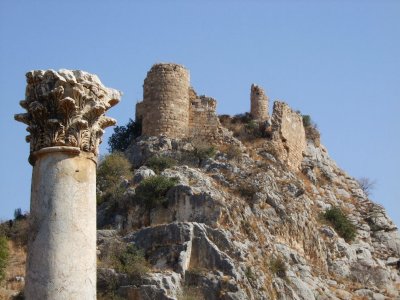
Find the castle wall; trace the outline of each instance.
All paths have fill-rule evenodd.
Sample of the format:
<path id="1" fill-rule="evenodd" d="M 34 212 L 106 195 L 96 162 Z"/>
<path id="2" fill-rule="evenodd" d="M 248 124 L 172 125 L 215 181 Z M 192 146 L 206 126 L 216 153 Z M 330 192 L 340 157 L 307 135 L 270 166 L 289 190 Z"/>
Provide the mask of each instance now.
<path id="1" fill-rule="evenodd" d="M 191 101 L 190 113 L 189 126 L 189 134 L 193 139 L 206 140 L 209 142 L 216 141 L 218 140 L 218 128 L 220 124 L 218 117 L 216 113 L 216 100 L 210 97 L 201 96 Z"/>
<path id="2" fill-rule="evenodd" d="M 303 159 L 303 153 L 305 150 L 307 145 L 306 141 L 305 132 L 301 115 L 293 110 L 285 103 L 276 101 L 273 108 L 272 121 L 273 140 L 276 146 L 278 157 L 281 160 L 286 162 L 290 168 L 297 171 L 299 168 Z"/>
<path id="3" fill-rule="evenodd" d="M 143 102 L 139 102 L 136 104 L 135 115 L 135 119 L 136 121 L 143 120 L 143 117 L 146 111 L 145 103 Z"/>
<path id="4" fill-rule="evenodd" d="M 268 98 L 264 91 L 261 87 L 254 84 L 252 84 L 251 87 L 251 92 L 250 96 L 251 100 L 251 108 L 250 113 L 254 119 L 255 119 L 261 122 L 266 120 L 269 119 L 268 112 L 269 108 L 268 107 Z"/>
<path id="5" fill-rule="evenodd" d="M 180 138 L 187 137 L 189 132 L 189 71 L 182 66 L 175 64 L 156 64 L 149 71 L 143 85 L 143 103 L 137 105 L 138 113 L 142 115 L 142 134 L 149 136 L 157 136 L 163 134 L 173 138 Z"/>

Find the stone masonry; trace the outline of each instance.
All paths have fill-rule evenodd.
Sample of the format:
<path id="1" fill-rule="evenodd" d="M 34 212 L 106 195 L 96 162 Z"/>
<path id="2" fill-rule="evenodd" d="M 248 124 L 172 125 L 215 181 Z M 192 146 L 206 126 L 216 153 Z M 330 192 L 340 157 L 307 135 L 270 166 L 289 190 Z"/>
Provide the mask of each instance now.
<path id="1" fill-rule="evenodd" d="M 261 122 L 268 120 L 269 117 L 268 112 L 268 104 L 269 100 L 263 89 L 260 86 L 253 84 L 251 86 L 251 92 L 250 96 L 251 102 L 251 108 L 250 113 L 253 118 L 253 119 L 257 120 Z"/>
<path id="2" fill-rule="evenodd" d="M 137 117 L 142 120 L 143 135 L 153 136 L 164 134 L 171 137 L 180 138 L 187 137 L 189 132 L 189 110 L 190 106 L 189 101 L 189 71 L 181 65 L 175 64 L 155 64 L 148 73 L 143 86 L 143 101 L 137 105 Z"/>
<path id="3" fill-rule="evenodd" d="M 165 135 L 171 138 L 190 138 L 194 140 L 206 141 L 210 143 L 217 143 L 221 141 L 221 127 L 216 111 L 217 101 L 211 97 L 199 96 L 190 86 L 188 70 L 180 65 L 170 63 L 154 64 L 148 73 L 143 86 L 143 101 L 136 104 L 136 121 L 142 120 L 142 134 L 149 136 Z M 252 84 L 250 97 L 251 103 L 251 115 L 253 119 L 263 123 L 272 119 L 272 138 L 277 150 L 278 159 L 287 163 L 290 168 L 297 171 L 302 162 L 303 154 L 306 145 L 305 132 L 301 115 L 291 110 L 289 106 L 282 102 L 275 102 L 271 119 L 268 111 L 269 100 L 262 87 Z"/>
<path id="4" fill-rule="evenodd" d="M 297 171 L 301 165 L 303 158 L 303 154 L 307 145 L 304 127 L 303 125 L 302 116 L 298 113 L 292 110 L 286 103 L 277 101 L 273 105 L 272 126 L 273 138 L 277 151 L 278 157 L 281 161 L 285 161 L 290 168 Z"/>
<path id="5" fill-rule="evenodd" d="M 168 63 L 155 64 L 148 73 L 143 86 L 143 101 L 136 104 L 136 120 L 142 120 L 142 134 L 149 136 L 165 135 L 174 138 L 191 138 L 210 141 L 217 141 L 220 124 L 216 111 L 216 100 L 212 98 L 204 96 L 198 96 L 190 86 L 189 73 L 187 69 L 180 65 Z"/>

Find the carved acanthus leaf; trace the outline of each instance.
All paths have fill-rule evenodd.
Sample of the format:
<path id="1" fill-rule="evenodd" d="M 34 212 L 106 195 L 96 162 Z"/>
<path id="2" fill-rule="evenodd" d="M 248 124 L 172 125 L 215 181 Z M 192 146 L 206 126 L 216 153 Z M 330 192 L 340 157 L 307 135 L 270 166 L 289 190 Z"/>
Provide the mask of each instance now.
<path id="1" fill-rule="evenodd" d="M 119 102 L 121 93 L 117 91 L 103 86 L 97 76 L 81 71 L 61 70 L 57 72 L 52 70 L 43 71 L 39 70 L 26 73 L 27 83 L 25 100 L 20 101 L 20 106 L 28 112 L 15 115 L 15 120 L 27 124 L 28 135 L 25 140 L 30 143 L 30 151 L 34 152 L 42 148 L 54 146 L 69 146 L 78 147 L 82 150 L 97 154 L 104 128 L 114 125 L 116 120 L 103 116 L 107 110 Z"/>

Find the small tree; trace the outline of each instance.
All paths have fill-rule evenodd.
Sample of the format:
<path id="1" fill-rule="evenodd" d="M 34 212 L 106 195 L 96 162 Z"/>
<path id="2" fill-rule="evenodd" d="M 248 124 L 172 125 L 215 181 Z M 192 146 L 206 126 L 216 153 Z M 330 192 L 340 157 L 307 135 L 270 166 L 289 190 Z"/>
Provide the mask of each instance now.
<path id="1" fill-rule="evenodd" d="M 376 184 L 376 181 L 366 177 L 362 177 L 358 179 L 357 178 L 358 184 L 359 182 L 360 187 L 363 191 L 368 198 L 372 193 L 372 192 L 375 188 Z"/>
<path id="2" fill-rule="evenodd" d="M 107 155 L 101 160 L 97 170 L 97 186 L 100 191 L 106 194 L 118 195 L 122 192 L 121 189 L 121 183 L 123 179 L 130 179 L 132 175 L 131 169 L 132 167 L 130 163 L 125 156 L 121 153 L 116 152 L 111 154 Z"/>
<path id="3" fill-rule="evenodd" d="M 19 220 L 23 218 L 25 216 L 23 216 L 21 208 L 18 208 L 14 210 L 14 220 Z"/>
<path id="4" fill-rule="evenodd" d="M 108 141 L 109 149 L 107 149 L 111 152 L 121 152 L 125 151 L 132 141 L 136 138 L 141 135 L 142 127 L 141 122 L 136 122 L 130 119 L 126 126 L 117 126 L 114 128 L 114 132 Z"/>
<path id="5" fill-rule="evenodd" d="M 0 283 L 5 277 L 5 268 L 6 270 L 9 255 L 9 251 L 6 237 L 4 236 L 0 236 Z"/>

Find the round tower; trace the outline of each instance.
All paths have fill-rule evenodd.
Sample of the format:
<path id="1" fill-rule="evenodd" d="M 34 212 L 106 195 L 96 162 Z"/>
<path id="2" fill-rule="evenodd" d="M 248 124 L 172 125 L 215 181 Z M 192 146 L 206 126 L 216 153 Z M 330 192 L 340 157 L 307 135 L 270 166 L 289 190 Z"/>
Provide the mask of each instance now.
<path id="1" fill-rule="evenodd" d="M 269 118 L 268 113 L 268 98 L 264 91 L 260 86 L 253 84 L 251 86 L 251 108 L 250 112 L 252 117 L 256 120 L 261 121 L 259 122 L 265 121 Z"/>
<path id="2" fill-rule="evenodd" d="M 189 107 L 190 103 L 189 98 L 189 71 L 181 65 L 168 63 L 154 64 L 144 81 L 143 90 L 143 95 L 144 111 L 142 115 L 142 135 L 154 136 L 163 134 L 173 138 L 182 138 L 188 136 L 189 128 Z"/>

